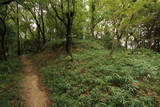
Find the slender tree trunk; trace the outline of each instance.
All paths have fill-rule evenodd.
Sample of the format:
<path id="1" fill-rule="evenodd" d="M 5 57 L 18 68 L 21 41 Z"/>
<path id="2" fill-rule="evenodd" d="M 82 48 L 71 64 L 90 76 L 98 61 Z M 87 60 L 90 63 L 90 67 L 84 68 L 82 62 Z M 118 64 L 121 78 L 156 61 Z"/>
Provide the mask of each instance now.
<path id="1" fill-rule="evenodd" d="M 55 17 L 55 26 L 56 32 L 55 33 L 57 37 L 58 35 L 58 26 L 57 17 Z"/>
<path id="2" fill-rule="evenodd" d="M 112 55 L 116 47 L 115 44 L 115 38 L 117 34 L 116 28 L 115 27 L 113 32 L 114 32 L 113 36 L 114 35 L 112 42 L 112 45 L 111 50 L 109 54 L 110 57 L 112 57 Z"/>
<path id="3" fill-rule="evenodd" d="M 126 36 L 125 43 L 125 47 L 127 50 L 128 46 L 128 38 L 130 37 Z"/>
<path id="4" fill-rule="evenodd" d="M 41 9 L 41 15 L 42 27 L 42 34 L 43 42 L 43 46 L 46 42 L 45 33 L 45 25 L 43 15 L 43 11 L 42 7 L 40 7 Z"/>
<path id="5" fill-rule="evenodd" d="M 42 11 L 40 9 L 40 5 L 39 7 L 38 18 L 35 17 L 35 19 L 37 23 L 37 32 L 38 30 L 37 35 L 38 33 L 37 42 L 37 50 L 38 52 L 41 51 L 41 47 L 42 49 L 41 44 L 41 37 L 43 33 L 42 34 L 41 23 L 41 17 L 39 12 Z"/>
<path id="6" fill-rule="evenodd" d="M 19 11 L 18 2 L 17 4 L 17 55 L 20 56 L 21 54 L 21 50 L 20 47 L 21 49 L 20 44 L 20 40 L 19 27 Z"/>
<path id="7" fill-rule="evenodd" d="M 83 33 L 82 38 L 84 41 L 85 39 L 85 27 L 83 25 L 82 30 L 82 35 Z M 85 2 L 86 1 L 82 0 L 82 8 L 84 12 L 85 10 Z M 85 22 L 84 21 L 84 23 L 85 23 Z"/>
<path id="8" fill-rule="evenodd" d="M 0 18 L 0 20 L 3 24 L 4 31 L 3 32 L 2 34 L 1 32 L 1 47 L 2 51 L 1 49 L 2 53 L 2 60 L 5 59 L 3 60 L 7 60 L 5 46 L 5 40 L 6 30 L 6 26 L 5 19 Z"/>
<path id="9" fill-rule="evenodd" d="M 3 58 L 1 59 L 7 60 L 6 56 L 5 43 L 5 35 L 2 35 L 2 40 L 1 45 Z"/>
<path id="10" fill-rule="evenodd" d="M 41 49 L 41 36 L 39 28 L 37 30 L 37 36 L 38 34 L 37 41 L 37 51 L 39 52 Z"/>
<path id="11" fill-rule="evenodd" d="M 110 56 L 111 58 L 114 51 L 114 40 L 113 38 L 112 43 L 111 50 L 109 54 L 109 58 Z"/>
<path id="12" fill-rule="evenodd" d="M 95 7 L 94 0 L 91 0 L 91 34 L 93 38 L 94 36 L 94 15 Z"/>

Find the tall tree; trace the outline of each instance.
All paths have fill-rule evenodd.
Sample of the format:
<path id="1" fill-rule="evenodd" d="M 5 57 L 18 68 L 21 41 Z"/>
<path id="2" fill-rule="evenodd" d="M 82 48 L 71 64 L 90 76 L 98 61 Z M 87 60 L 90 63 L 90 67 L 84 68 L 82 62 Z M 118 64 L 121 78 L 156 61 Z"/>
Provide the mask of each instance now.
<path id="1" fill-rule="evenodd" d="M 58 1 L 56 0 L 52 2 L 51 0 L 50 1 L 51 5 L 53 10 L 54 10 L 55 13 L 57 18 L 63 23 L 66 29 L 66 36 L 65 34 L 66 40 L 66 52 L 72 57 L 70 58 L 74 58 L 72 56 L 72 49 L 71 51 L 72 45 L 72 27 L 74 19 L 75 11 L 75 0 L 70 0 L 64 1 L 62 0 Z M 58 10 L 61 9 L 60 11 Z"/>

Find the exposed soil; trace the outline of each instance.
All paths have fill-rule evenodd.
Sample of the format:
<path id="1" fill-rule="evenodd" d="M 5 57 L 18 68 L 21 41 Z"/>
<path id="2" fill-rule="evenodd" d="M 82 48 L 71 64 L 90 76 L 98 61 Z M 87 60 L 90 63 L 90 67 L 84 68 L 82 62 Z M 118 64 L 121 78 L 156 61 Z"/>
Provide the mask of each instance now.
<path id="1" fill-rule="evenodd" d="M 22 64 L 24 64 L 24 68 L 23 69 L 24 73 L 23 76 L 23 80 L 21 84 L 22 88 L 22 98 L 24 101 L 24 106 L 27 107 L 50 107 L 50 103 L 47 93 L 40 80 L 41 80 L 40 77 L 37 72 L 36 68 L 32 62 L 32 61 L 27 58 L 26 56 L 22 56 L 21 59 Z"/>

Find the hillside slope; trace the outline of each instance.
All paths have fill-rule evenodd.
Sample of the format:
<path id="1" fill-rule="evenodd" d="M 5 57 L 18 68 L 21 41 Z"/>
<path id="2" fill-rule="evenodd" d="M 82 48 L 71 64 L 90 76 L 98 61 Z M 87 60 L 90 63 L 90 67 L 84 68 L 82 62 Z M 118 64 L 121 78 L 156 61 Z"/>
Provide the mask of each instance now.
<path id="1" fill-rule="evenodd" d="M 74 45 L 74 61 L 72 62 L 69 61 L 69 57 L 65 55 L 61 55 L 61 51 L 46 51 L 40 54 L 35 55 L 31 57 L 39 66 L 39 71 L 45 79 L 43 80 L 47 85 L 50 92 L 50 96 L 52 100 L 55 107 L 62 107 L 66 106 L 77 107 L 75 106 L 84 107 L 109 107 L 124 106 L 135 107 L 133 106 L 140 107 L 154 107 L 160 105 L 160 86 L 159 88 L 160 82 L 160 55 L 145 49 L 136 50 L 132 53 L 131 51 L 125 51 L 119 50 L 114 52 L 112 58 L 108 57 L 109 50 L 105 49 L 100 45 L 95 42 L 89 41 L 81 41 Z"/>

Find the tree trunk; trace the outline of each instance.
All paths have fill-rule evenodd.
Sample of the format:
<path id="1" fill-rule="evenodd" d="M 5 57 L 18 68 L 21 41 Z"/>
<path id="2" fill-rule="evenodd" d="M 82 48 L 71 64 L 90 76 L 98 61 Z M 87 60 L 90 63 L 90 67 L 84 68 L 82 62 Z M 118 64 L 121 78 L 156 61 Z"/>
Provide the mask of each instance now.
<path id="1" fill-rule="evenodd" d="M 72 28 L 72 17 L 71 19 L 72 15 L 71 17 L 70 6 L 70 1 L 68 0 L 68 9 L 67 22 L 67 26 L 65 27 L 67 27 L 66 31 L 67 29 L 66 40 L 66 52 L 70 55 L 71 59 L 72 61 L 73 59 L 72 52 L 71 48 L 72 50 L 72 34 L 71 36 Z"/>
<path id="2" fill-rule="evenodd" d="M 2 55 L 2 60 L 5 59 L 3 60 L 7 60 L 5 46 L 5 40 L 6 30 L 6 26 L 5 19 L 0 18 L 0 19 L 3 24 L 3 26 L 4 30 L 2 34 L 1 32 L 1 48 L 2 54 L 1 57 Z"/>
<path id="3" fill-rule="evenodd" d="M 45 27 L 43 15 L 43 11 L 42 7 L 40 7 L 41 9 L 41 15 L 42 27 L 42 33 L 43 45 L 46 43 L 45 32 Z"/>
<path id="4" fill-rule="evenodd" d="M 126 36 L 125 44 L 125 48 L 128 49 L 128 38 L 130 37 Z"/>
<path id="5" fill-rule="evenodd" d="M 72 50 L 71 52 L 72 45 L 72 41 L 71 32 L 71 28 L 69 27 L 67 28 L 66 41 L 66 51 L 71 57 L 72 59 Z"/>
<path id="6" fill-rule="evenodd" d="M 20 40 L 19 27 L 19 11 L 18 2 L 17 4 L 17 55 L 20 56 L 21 54 L 21 50 L 20 47 L 21 49 L 20 44 Z"/>
<path id="7" fill-rule="evenodd" d="M 92 0 L 91 3 L 91 34 L 93 38 L 94 36 L 94 19 L 95 21 L 94 16 L 95 7 L 94 0 Z"/>
<path id="8" fill-rule="evenodd" d="M 39 28 L 37 30 L 37 36 L 38 34 L 37 41 L 37 50 L 38 52 L 41 51 L 41 36 Z"/>
<path id="9" fill-rule="evenodd" d="M 1 59 L 7 60 L 6 56 L 5 43 L 5 35 L 2 35 L 2 43 L 1 41 L 2 54 L 3 58 Z"/>

